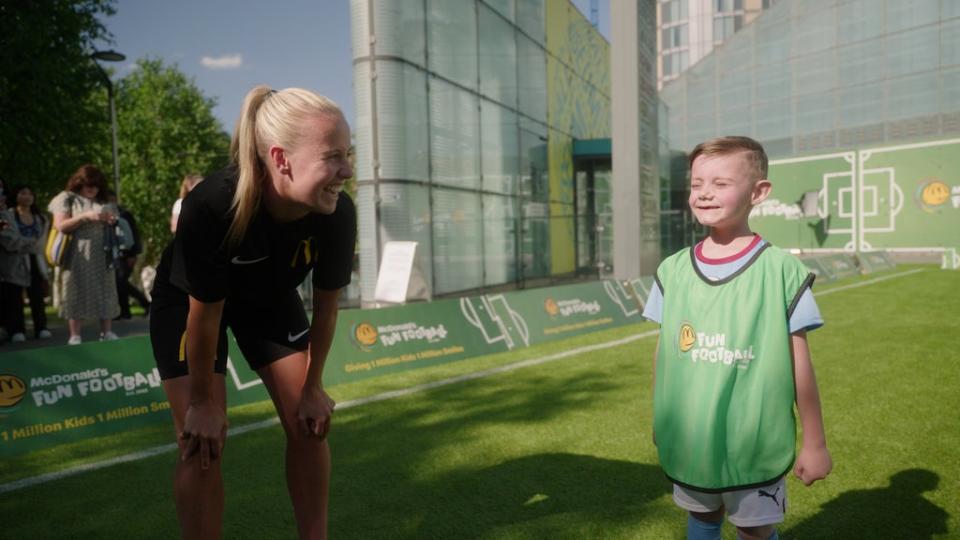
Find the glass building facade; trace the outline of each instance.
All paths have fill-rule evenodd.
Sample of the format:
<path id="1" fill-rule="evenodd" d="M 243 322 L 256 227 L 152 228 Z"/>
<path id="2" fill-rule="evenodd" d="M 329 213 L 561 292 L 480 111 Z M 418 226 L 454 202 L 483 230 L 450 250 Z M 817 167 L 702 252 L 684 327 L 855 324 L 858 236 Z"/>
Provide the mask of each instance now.
<path id="1" fill-rule="evenodd" d="M 901 141 L 954 137 L 960 132 L 960 2 L 949 0 L 806 0 L 777 2 L 719 48 L 662 89 L 661 96 L 668 108 L 668 130 L 671 149 L 687 151 L 703 140 L 722 134 L 745 134 L 762 141 L 772 158 L 785 157 Z"/>
<path id="2" fill-rule="evenodd" d="M 351 0 L 356 112 L 355 136 L 361 300 L 372 303 L 383 245 L 390 240 L 418 242 L 416 264 L 433 296 L 476 290 L 523 287 L 540 281 L 575 276 L 583 269 L 596 269 L 596 253 L 609 241 L 594 234 L 596 221 L 609 206 L 609 159 L 574 160 L 574 142 L 610 138 L 609 44 L 568 0 Z"/>

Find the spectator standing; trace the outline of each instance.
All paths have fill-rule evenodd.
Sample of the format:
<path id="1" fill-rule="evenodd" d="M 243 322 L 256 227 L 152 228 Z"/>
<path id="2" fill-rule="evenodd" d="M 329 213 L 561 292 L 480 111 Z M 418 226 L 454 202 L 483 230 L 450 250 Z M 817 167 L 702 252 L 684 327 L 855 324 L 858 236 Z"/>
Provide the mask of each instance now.
<path id="1" fill-rule="evenodd" d="M 0 215 L 7 224 L 6 230 L 1 231 L 3 252 L 0 256 L 0 296 L 3 306 L 3 318 L 11 335 L 11 342 L 25 342 L 25 322 L 23 310 L 23 294 L 26 290 L 30 306 L 35 338 L 46 339 L 52 337 L 47 325 L 45 297 L 49 286 L 49 269 L 42 253 L 45 240 L 50 226 L 49 221 L 40 211 L 35 203 L 35 195 L 31 187 L 21 186 L 10 191 L 16 206 Z"/>
<path id="2" fill-rule="evenodd" d="M 179 197 L 175 202 L 172 208 L 170 223 L 170 229 L 172 233 L 176 232 L 180 212 L 183 199 L 195 186 L 203 180 L 202 176 L 198 174 L 187 174 L 183 179 L 181 183 Z"/>
<path id="3" fill-rule="evenodd" d="M 116 340 L 117 336 L 112 330 L 112 319 L 119 314 L 115 273 L 111 267 L 112 258 L 106 250 L 107 227 L 113 227 L 117 218 L 117 207 L 107 201 L 106 177 L 96 166 L 88 164 L 80 167 L 69 179 L 65 189 L 50 202 L 48 209 L 53 215 L 53 226 L 64 233 L 73 235 L 68 263 L 63 269 L 64 298 L 61 310 L 62 316 L 68 320 L 69 332 L 69 345 L 81 344 L 81 327 L 83 319 L 98 319 L 100 323 L 100 341 Z"/>
<path id="4" fill-rule="evenodd" d="M 119 252 L 119 257 L 115 260 L 117 289 L 120 310 L 120 314 L 116 319 L 130 319 L 131 315 L 129 302 L 131 296 L 143 307 L 145 313 L 149 312 L 150 303 L 145 294 L 130 283 L 129 279 L 133 272 L 136 262 L 137 256 L 142 253 L 142 243 L 136 222 L 131 212 L 125 208 L 117 205 L 119 219 L 125 221 L 129 227 L 130 241 L 124 244 L 131 247 L 125 249 L 122 245 Z"/>

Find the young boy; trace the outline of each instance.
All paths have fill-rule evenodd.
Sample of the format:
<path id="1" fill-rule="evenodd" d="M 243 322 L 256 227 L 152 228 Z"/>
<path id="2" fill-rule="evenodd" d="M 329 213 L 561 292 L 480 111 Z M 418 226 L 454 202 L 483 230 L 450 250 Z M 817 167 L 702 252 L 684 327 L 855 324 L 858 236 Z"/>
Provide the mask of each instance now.
<path id="1" fill-rule="evenodd" d="M 772 187 L 767 177 L 768 159 L 761 145 L 748 137 L 722 137 L 699 144 L 690 155 L 691 175 L 690 208 L 699 222 L 711 229 L 708 237 L 691 249 L 685 249 L 662 261 L 643 316 L 662 325 L 655 361 L 654 438 L 664 472 L 674 482 L 674 502 L 689 512 L 687 534 L 690 539 L 719 539 L 725 512 L 742 539 L 777 539 L 775 524 L 783 521 L 786 507 L 785 475 L 791 468 L 806 486 L 826 477 L 833 465 L 825 439 L 818 393 L 805 333 L 824 324 L 810 290 L 814 277 L 799 260 L 765 242 L 750 231 L 748 220 L 751 209 L 767 197 Z M 802 427 L 802 445 L 794 465 L 795 441 L 794 399 Z"/>

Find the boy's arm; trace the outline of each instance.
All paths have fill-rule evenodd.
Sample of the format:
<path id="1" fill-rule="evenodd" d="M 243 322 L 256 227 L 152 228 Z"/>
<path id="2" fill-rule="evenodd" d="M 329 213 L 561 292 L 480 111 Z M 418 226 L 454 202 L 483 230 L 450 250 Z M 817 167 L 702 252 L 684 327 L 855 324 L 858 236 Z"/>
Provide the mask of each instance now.
<path id="1" fill-rule="evenodd" d="M 652 376 L 652 386 L 651 399 L 652 403 L 655 403 L 654 399 L 654 395 L 656 386 L 656 368 L 659 348 L 660 340 L 660 336 L 658 335 L 653 357 Z M 652 429 L 652 433 L 653 443 L 655 447 L 657 446 L 655 429 Z M 651 418 L 656 418 L 652 413 Z"/>
<path id="2" fill-rule="evenodd" d="M 795 385 L 795 397 L 802 430 L 802 445 L 794 469 L 795 474 L 807 487 L 818 480 L 825 478 L 832 470 L 832 460 L 827 448 L 821 411 L 821 407 L 815 375 L 810 357 L 805 331 L 800 331 L 791 335 Z"/>

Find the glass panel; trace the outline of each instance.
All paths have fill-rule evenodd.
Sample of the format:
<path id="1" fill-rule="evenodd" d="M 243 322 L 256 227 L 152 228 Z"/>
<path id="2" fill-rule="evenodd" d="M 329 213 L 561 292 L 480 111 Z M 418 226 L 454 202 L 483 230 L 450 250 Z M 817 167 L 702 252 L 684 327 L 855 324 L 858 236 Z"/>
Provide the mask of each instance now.
<path id="1" fill-rule="evenodd" d="M 499 13 L 508 20 L 512 22 L 515 20 L 515 4 L 514 0 L 482 0 L 488 5 Z"/>
<path id="2" fill-rule="evenodd" d="M 482 197 L 483 203 L 484 265 L 484 285 L 496 285 L 515 281 L 517 277 L 516 243 L 517 235 L 516 227 L 517 223 L 515 207 L 516 201 L 511 197 L 496 195 L 484 194 Z"/>
<path id="3" fill-rule="evenodd" d="M 941 57 L 940 62 L 941 69 L 952 66 L 960 65 L 960 19 L 956 19 L 948 22 L 944 21 L 941 25 L 940 38 L 940 53 Z M 960 1 L 956 4 L 960 7 Z"/>
<path id="4" fill-rule="evenodd" d="M 356 156 L 354 173 L 357 180 L 370 180 L 374 179 L 373 162 L 373 143 L 371 105 L 371 80 L 369 74 L 369 64 L 364 61 L 353 65 L 355 125 L 351 126 L 353 131 Z"/>
<path id="5" fill-rule="evenodd" d="M 850 2 L 840 3 L 837 7 L 838 44 L 852 43 L 879 37 L 883 30 L 883 11 L 877 8 L 875 0 L 854 0 Z"/>
<path id="6" fill-rule="evenodd" d="M 520 111 L 543 123 L 547 122 L 547 112 L 546 57 L 544 49 L 522 35 L 518 35 L 519 82 L 519 107 Z"/>
<path id="7" fill-rule="evenodd" d="M 515 31 L 507 22 L 484 6 L 480 5 L 479 9 L 480 39 L 480 92 L 485 96 L 512 107 L 517 107 L 517 61 Z"/>
<path id="8" fill-rule="evenodd" d="M 517 3 L 517 24 L 523 32 L 540 44 L 545 43 L 545 26 L 546 16 L 544 0 L 522 0 Z"/>
<path id="9" fill-rule="evenodd" d="M 361 279 L 361 297 L 365 300 L 373 300 L 375 293 L 376 277 L 378 273 L 378 251 L 376 227 L 376 210 L 377 206 L 374 186 L 370 184 L 358 185 L 355 200 L 357 212 L 358 253 L 361 276 L 374 276 L 374 278 Z"/>
<path id="10" fill-rule="evenodd" d="M 594 257 L 595 247 L 594 239 L 595 223 L 595 216 L 592 211 L 593 205 L 593 195 L 592 184 L 589 180 L 589 173 L 585 170 L 579 170 L 575 173 L 577 229 L 576 237 L 577 247 L 577 268 L 582 269 L 594 269 Z"/>
<path id="11" fill-rule="evenodd" d="M 792 73 L 794 93 L 799 94 L 808 94 L 816 92 L 825 92 L 832 91 L 836 84 L 837 69 L 833 51 L 826 52 L 795 59 L 792 63 L 793 67 Z"/>
<path id="12" fill-rule="evenodd" d="M 350 6 L 351 28 L 351 46 L 353 54 L 353 59 L 357 58 L 369 56 L 369 33 L 368 0 L 350 0 Z"/>
<path id="13" fill-rule="evenodd" d="M 791 103 L 786 100 L 779 100 L 760 105 L 755 105 L 755 125 L 754 134 L 755 138 L 767 140 L 791 136 L 792 112 Z"/>
<path id="14" fill-rule="evenodd" d="M 828 93 L 803 96 L 797 96 L 795 100 L 795 128 L 798 133 L 814 133 L 833 130 L 836 113 L 833 93 Z"/>
<path id="15" fill-rule="evenodd" d="M 939 33 L 932 31 L 928 28 L 922 28 L 898 34 L 887 35 L 885 39 L 886 65 L 886 77 L 894 77 L 917 72 L 937 69 L 939 64 Z"/>
<path id="16" fill-rule="evenodd" d="M 855 127 L 868 124 L 872 124 L 882 119 L 883 95 L 883 87 L 879 85 L 868 85 L 845 89 L 841 89 L 838 93 L 838 108 L 840 125 L 846 127 Z"/>
<path id="17" fill-rule="evenodd" d="M 470 89 L 477 89 L 477 43 L 476 10 L 473 0 L 428 0 L 428 17 L 429 69 Z"/>
<path id="18" fill-rule="evenodd" d="M 510 194 L 514 193 L 516 186 L 516 179 L 519 173 L 519 148 L 517 115 L 513 112 L 484 100 L 481 104 L 481 164 L 484 190 Z"/>
<path id="19" fill-rule="evenodd" d="M 547 202 L 548 194 L 546 132 L 544 127 L 521 118 L 521 170 L 519 190 L 521 245 L 521 258 L 522 276 L 526 278 L 548 276 L 550 267 L 549 212 Z"/>
<path id="20" fill-rule="evenodd" d="M 374 30 L 376 37 L 376 51 L 378 55 L 390 55 L 402 57 L 421 66 L 425 65 L 425 42 L 424 7 L 422 2 L 397 2 L 390 0 L 375 0 L 373 4 L 374 16 Z"/>
<path id="21" fill-rule="evenodd" d="M 839 86 L 850 86 L 877 80 L 882 78 L 884 66 L 882 49 L 876 41 L 841 47 L 836 50 L 837 58 L 837 81 Z"/>
<path id="22" fill-rule="evenodd" d="M 397 62 L 381 60 L 377 63 L 378 74 L 377 83 L 378 125 L 380 177 L 387 179 L 429 180 L 427 153 L 428 144 L 427 109 L 427 99 L 425 73 L 415 67 Z"/>
<path id="23" fill-rule="evenodd" d="M 613 270 L 613 232 L 612 187 L 612 175 L 609 166 L 596 166 L 594 173 L 594 210 L 596 215 L 597 235 L 597 249 L 596 258 L 598 262 L 603 264 L 603 273 Z"/>
<path id="24" fill-rule="evenodd" d="M 440 294 L 481 287 L 483 283 L 483 243 L 481 227 L 480 194 L 439 188 L 434 188 L 432 194 L 433 199 L 434 269 L 436 273 L 435 282 L 435 293 Z"/>
<path id="25" fill-rule="evenodd" d="M 937 1 L 888 1 L 884 3 L 885 10 L 886 32 L 892 33 L 907 29 L 936 23 L 940 17 L 940 7 Z"/>
<path id="26" fill-rule="evenodd" d="M 430 104 L 430 142 L 433 183 L 451 185 L 475 189 L 479 189 L 479 124 L 478 97 L 434 77 L 430 82 L 429 100 Z"/>
<path id="27" fill-rule="evenodd" d="M 893 120 L 934 114 L 939 112 L 938 87 L 938 76 L 936 72 L 930 72 L 919 75 L 887 80 L 886 107 L 885 120 Z"/>
<path id="28" fill-rule="evenodd" d="M 384 243 L 390 241 L 414 241 L 418 243 L 416 258 L 415 262 L 424 275 L 428 288 L 432 282 L 431 247 L 431 227 L 429 197 L 429 190 L 426 186 L 384 182 L 379 187 L 379 197 L 380 241 Z M 376 276 L 378 270 L 375 269 L 372 275 Z"/>

